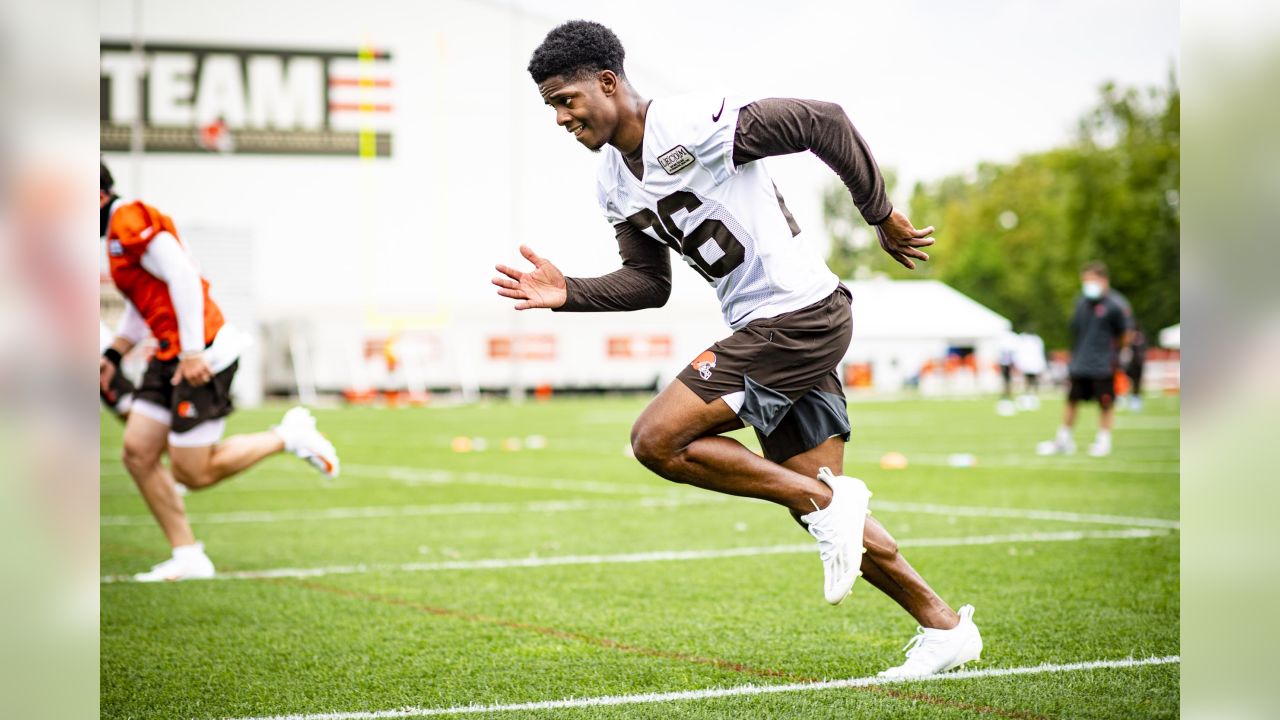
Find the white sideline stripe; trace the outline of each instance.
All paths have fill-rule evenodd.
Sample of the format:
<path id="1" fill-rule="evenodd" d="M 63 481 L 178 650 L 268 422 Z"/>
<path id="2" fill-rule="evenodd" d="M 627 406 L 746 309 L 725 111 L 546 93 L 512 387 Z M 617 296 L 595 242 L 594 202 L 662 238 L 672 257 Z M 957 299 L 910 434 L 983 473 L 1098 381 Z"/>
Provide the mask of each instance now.
<path id="1" fill-rule="evenodd" d="M 369 465 L 343 465 L 343 475 L 384 478 L 412 486 L 426 484 L 436 485 L 455 484 L 482 485 L 504 487 L 562 490 L 608 494 L 654 495 L 664 491 L 650 485 L 613 483 L 571 479 L 519 476 L 494 473 L 468 472 L 456 472 L 409 467 Z"/>
<path id="2" fill-rule="evenodd" d="M 306 578 L 379 572 L 425 572 L 467 570 L 485 570 L 577 565 L 623 564 L 670 561 L 680 561 L 790 554 L 812 554 L 815 549 L 812 543 L 683 551 L 662 551 L 605 555 L 577 555 L 542 557 L 506 558 L 394 564 L 363 564 L 306 568 L 284 568 L 218 573 L 213 580 L 244 580 L 290 578 Z M 1066 542 L 1093 539 L 1134 539 L 1164 536 L 1169 532 L 1159 529 L 1130 528 L 1121 530 L 1079 531 L 1044 533 L 1039 532 L 998 535 L 903 539 L 898 542 L 901 547 L 943 547 L 1035 542 Z M 101 577 L 102 584 L 133 582 L 131 575 L 114 575 Z"/>
<path id="3" fill-rule="evenodd" d="M 342 507 L 302 510 L 264 511 L 245 511 L 224 513 L 194 514 L 189 518 L 192 523 L 204 524 L 266 523 L 284 521 L 354 519 L 433 516 L 472 514 L 540 513 L 608 509 L 651 508 L 670 508 L 687 505 L 701 505 L 725 502 L 721 496 L 706 495 L 683 498 L 646 498 L 612 501 L 566 500 L 535 501 L 523 503 L 480 502 L 401 506 Z M 100 526 L 149 526 L 155 523 L 151 515 L 129 515 L 105 516 L 100 519 Z"/>
<path id="4" fill-rule="evenodd" d="M 498 514 L 535 512 L 539 513 L 638 507 L 647 508 L 662 508 L 723 503 L 730 499 L 724 495 L 698 494 L 685 497 L 649 497 L 633 500 L 605 501 L 572 500 L 560 501 L 535 501 L 524 503 L 457 503 L 402 506 L 372 506 L 273 511 L 245 511 L 225 513 L 192 514 L 189 521 L 200 524 L 267 523 L 285 521 L 433 516 L 464 514 Z M 1057 521 L 1063 522 L 1180 529 L 1180 521 L 1161 518 L 1126 516 L 1034 509 L 947 505 L 886 501 L 875 501 L 873 509 L 879 511 L 974 517 L 992 517 Z M 100 526 L 151 526 L 154 521 L 150 514 L 102 516 Z"/>
<path id="5" fill-rule="evenodd" d="M 921 503 L 882 501 L 873 501 L 872 506 L 873 510 L 922 513 L 951 516 L 992 517 L 1045 520 L 1079 523 L 1105 524 L 1173 529 L 1180 529 L 1180 521 L 1160 518 L 1125 516 L 1047 510 L 989 507 L 955 506 Z"/>
<path id="6" fill-rule="evenodd" d="M 1025 675 L 1175 664 L 1180 663 L 1180 655 L 1135 659 L 1103 660 L 1058 664 L 1045 663 L 1035 666 L 954 671 L 905 681 L 875 677 L 850 678 L 817 682 L 770 685 L 748 685 L 672 692 L 588 697 L 509 704 L 471 705 L 440 708 L 410 707 L 378 711 L 336 712 L 240 718 L 234 720 L 378 720 L 382 719 L 562 709 L 671 702 L 778 693 L 818 691 L 883 685 L 904 682 L 931 682 Z"/>

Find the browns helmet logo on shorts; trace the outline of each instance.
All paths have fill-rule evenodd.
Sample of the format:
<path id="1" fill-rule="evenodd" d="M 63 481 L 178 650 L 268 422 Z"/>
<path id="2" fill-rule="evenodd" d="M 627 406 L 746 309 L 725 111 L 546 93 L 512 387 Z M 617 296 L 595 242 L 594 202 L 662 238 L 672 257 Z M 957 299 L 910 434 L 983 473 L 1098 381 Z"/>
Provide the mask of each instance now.
<path id="1" fill-rule="evenodd" d="M 189 419 L 197 417 L 197 412 L 192 402 L 188 401 L 183 401 L 178 404 L 176 411 L 178 416 Z"/>
<path id="2" fill-rule="evenodd" d="M 716 367 L 716 355 L 709 350 L 702 353 L 691 363 L 691 367 L 697 370 L 700 376 L 704 380 L 710 380 L 712 369 Z"/>

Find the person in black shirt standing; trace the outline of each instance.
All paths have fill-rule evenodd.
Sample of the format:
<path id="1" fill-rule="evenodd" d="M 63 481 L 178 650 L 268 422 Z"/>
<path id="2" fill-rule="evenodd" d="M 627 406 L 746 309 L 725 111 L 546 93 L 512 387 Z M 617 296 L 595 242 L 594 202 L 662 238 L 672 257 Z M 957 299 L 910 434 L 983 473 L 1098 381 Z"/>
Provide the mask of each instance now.
<path id="1" fill-rule="evenodd" d="M 1114 377 L 1118 366 L 1119 353 L 1128 343 L 1132 330 L 1132 314 L 1126 299 L 1110 289 L 1108 268 L 1101 261 L 1091 261 L 1082 268 L 1082 291 L 1076 302 L 1070 324 L 1072 347 L 1069 368 L 1069 391 L 1062 424 L 1054 440 L 1041 443 L 1038 449 L 1041 454 L 1073 454 L 1076 448 L 1072 434 L 1079 401 L 1097 400 L 1102 409 L 1097 436 L 1089 448 L 1089 454 L 1098 458 L 1111 453 L 1111 431 L 1114 417 L 1115 387 Z"/>

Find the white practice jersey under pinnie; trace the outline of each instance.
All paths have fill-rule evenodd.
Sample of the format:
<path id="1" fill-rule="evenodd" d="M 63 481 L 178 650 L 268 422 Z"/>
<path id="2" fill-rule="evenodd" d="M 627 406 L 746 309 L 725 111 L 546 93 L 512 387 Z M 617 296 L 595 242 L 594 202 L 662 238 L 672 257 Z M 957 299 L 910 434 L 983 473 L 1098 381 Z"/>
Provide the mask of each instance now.
<path id="1" fill-rule="evenodd" d="M 735 331 L 756 319 L 767 318 L 806 307 L 832 294 L 839 282 L 818 253 L 793 231 L 777 190 L 762 160 L 734 167 L 733 150 L 739 110 L 755 98 L 700 94 L 654 100 L 647 111 L 643 141 L 643 179 L 635 178 L 618 149 L 606 145 L 598 177 L 599 202 L 609 223 L 629 222 L 650 237 L 671 247 L 716 289 L 726 323 Z"/>

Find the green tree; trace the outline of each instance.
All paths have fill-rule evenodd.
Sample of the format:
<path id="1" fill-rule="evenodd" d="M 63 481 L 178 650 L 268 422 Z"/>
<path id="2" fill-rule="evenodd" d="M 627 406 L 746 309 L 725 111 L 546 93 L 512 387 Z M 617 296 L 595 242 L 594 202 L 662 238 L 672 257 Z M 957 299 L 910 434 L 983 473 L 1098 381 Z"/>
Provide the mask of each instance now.
<path id="1" fill-rule="evenodd" d="M 835 185 L 823 196 L 828 229 L 833 235 L 831 267 L 843 277 L 853 277 L 858 267 L 896 277 L 936 277 L 1010 318 L 1016 329 L 1040 333 L 1051 347 L 1067 345 L 1066 315 L 1078 290 L 1079 267 L 1089 259 L 1102 259 L 1111 267 L 1112 284 L 1130 299 L 1138 319 L 1149 333 L 1179 320 L 1179 166 L 1180 94 L 1172 79 L 1167 87 L 1140 90 L 1104 85 L 1098 105 L 1081 118 L 1075 138 L 1067 146 L 1024 156 L 1010 164 L 982 163 L 972 172 L 914 186 L 910 206 L 915 222 L 937 226 L 939 243 L 928 250 L 932 259 L 911 273 L 891 262 L 869 235 L 870 245 L 855 243 L 861 222 L 839 219 L 858 217 L 842 185 Z M 853 228 L 843 236 L 836 236 L 836 229 Z"/>

